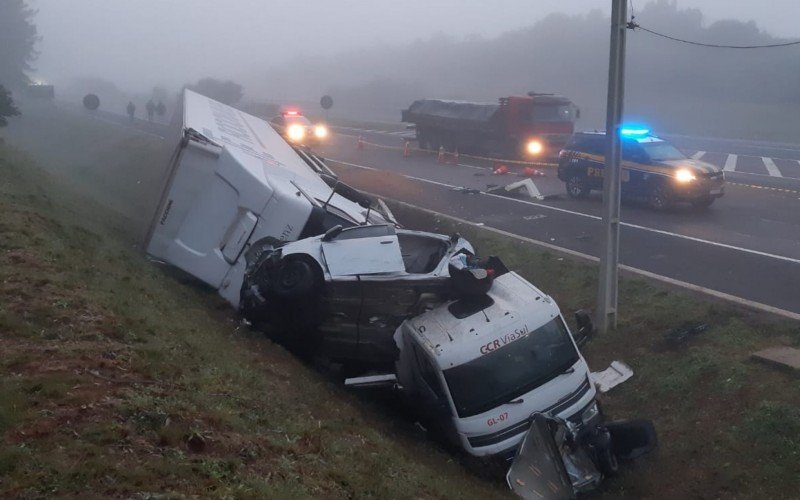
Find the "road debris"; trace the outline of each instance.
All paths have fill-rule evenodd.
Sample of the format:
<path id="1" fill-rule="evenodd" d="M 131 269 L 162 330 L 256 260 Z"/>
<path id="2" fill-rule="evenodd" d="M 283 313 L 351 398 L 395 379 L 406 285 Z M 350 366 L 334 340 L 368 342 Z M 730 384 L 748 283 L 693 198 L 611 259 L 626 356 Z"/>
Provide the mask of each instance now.
<path id="1" fill-rule="evenodd" d="M 606 393 L 606 392 L 629 379 L 633 376 L 633 372 L 631 368 L 621 361 L 613 361 L 608 368 L 600 372 L 592 372 L 592 378 L 596 386 L 601 393 Z"/>

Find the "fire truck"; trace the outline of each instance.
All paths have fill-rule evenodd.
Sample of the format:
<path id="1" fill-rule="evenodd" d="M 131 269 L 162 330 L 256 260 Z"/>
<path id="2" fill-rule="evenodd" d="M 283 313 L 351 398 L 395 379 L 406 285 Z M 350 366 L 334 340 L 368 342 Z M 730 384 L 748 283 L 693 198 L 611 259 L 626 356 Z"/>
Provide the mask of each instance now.
<path id="1" fill-rule="evenodd" d="M 407 110 L 402 110 L 402 121 L 413 125 L 420 148 L 436 150 L 442 147 L 446 150 L 474 154 L 497 155 L 510 158 L 535 159 L 555 158 L 574 132 L 575 121 L 580 115 L 580 111 L 569 98 L 557 95 L 531 92 L 524 96 L 513 96 L 500 98 L 498 103 L 483 103 L 426 99 L 414 101 Z"/>

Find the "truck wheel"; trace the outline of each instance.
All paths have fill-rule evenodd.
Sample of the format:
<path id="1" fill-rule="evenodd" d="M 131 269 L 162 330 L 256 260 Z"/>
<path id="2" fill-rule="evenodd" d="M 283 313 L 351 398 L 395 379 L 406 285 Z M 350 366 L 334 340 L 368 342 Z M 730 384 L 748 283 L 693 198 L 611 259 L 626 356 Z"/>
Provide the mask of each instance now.
<path id="1" fill-rule="evenodd" d="M 694 209 L 700 210 L 704 210 L 709 208 L 714 202 L 716 198 L 710 197 L 704 197 L 702 198 L 691 200 L 691 204 Z"/>
<path id="2" fill-rule="evenodd" d="M 306 296 L 312 293 L 316 286 L 317 278 L 314 271 L 309 263 L 299 259 L 289 259 L 281 264 L 276 274 L 276 278 L 273 284 L 273 292 L 280 297 L 289 298 L 296 298 Z"/>
<path id="3" fill-rule="evenodd" d="M 648 205 L 654 210 L 661 211 L 669 209 L 672 205 L 672 200 L 669 191 L 663 186 L 656 186 L 648 198 Z"/>
<path id="4" fill-rule="evenodd" d="M 568 195 L 572 198 L 578 199 L 581 198 L 586 198 L 590 192 L 590 189 L 586 180 L 585 176 L 574 174 L 566 180 L 566 190 Z"/>

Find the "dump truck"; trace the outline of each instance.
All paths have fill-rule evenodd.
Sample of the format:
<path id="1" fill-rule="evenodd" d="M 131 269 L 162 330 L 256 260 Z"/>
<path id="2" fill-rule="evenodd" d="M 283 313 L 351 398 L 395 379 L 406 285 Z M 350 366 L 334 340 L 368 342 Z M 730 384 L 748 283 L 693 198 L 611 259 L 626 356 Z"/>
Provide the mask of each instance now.
<path id="1" fill-rule="evenodd" d="M 513 96 L 500 98 L 498 103 L 484 103 L 427 99 L 414 101 L 407 110 L 402 110 L 402 121 L 413 125 L 420 148 L 437 150 L 441 147 L 449 151 L 533 160 L 555 158 L 574 132 L 575 121 L 580 115 L 579 109 L 568 98 L 559 95 L 530 92 L 525 96 Z"/>

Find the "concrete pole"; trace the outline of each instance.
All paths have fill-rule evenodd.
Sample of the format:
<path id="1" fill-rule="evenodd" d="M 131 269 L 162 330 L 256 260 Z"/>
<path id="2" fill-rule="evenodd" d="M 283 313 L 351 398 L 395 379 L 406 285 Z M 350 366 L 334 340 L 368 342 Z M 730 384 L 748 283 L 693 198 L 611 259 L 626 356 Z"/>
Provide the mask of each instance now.
<path id="1" fill-rule="evenodd" d="M 612 0 L 610 49 L 606 130 L 606 149 L 603 188 L 603 219 L 604 229 L 600 259 L 600 272 L 597 315 L 598 328 L 601 334 L 616 328 L 617 324 L 619 232 L 620 228 L 620 159 L 621 155 L 620 132 L 623 112 L 625 64 L 625 44 L 627 24 L 627 0 Z"/>

